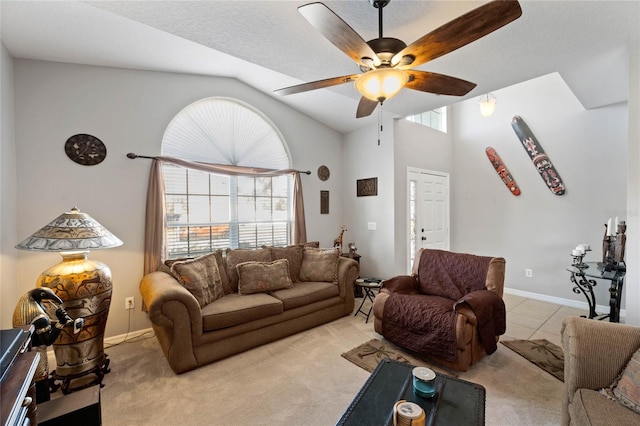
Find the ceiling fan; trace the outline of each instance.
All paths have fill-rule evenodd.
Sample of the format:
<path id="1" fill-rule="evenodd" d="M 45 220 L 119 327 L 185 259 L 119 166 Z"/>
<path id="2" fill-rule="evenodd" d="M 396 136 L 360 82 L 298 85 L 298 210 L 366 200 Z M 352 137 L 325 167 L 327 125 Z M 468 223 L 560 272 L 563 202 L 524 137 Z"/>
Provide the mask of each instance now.
<path id="1" fill-rule="evenodd" d="M 507 0 L 495 0 L 477 8 L 451 21 L 428 33 L 408 46 L 401 40 L 383 36 L 383 9 L 391 0 L 368 0 L 378 10 L 379 20 L 379 37 L 365 42 L 356 31 L 325 5 L 318 2 L 300 6 L 298 10 L 320 33 L 359 65 L 362 73 L 331 78 L 302 84 L 276 90 L 280 95 L 287 95 L 329 87 L 355 81 L 355 86 L 362 95 L 356 114 L 357 118 L 368 116 L 374 111 L 378 103 L 382 103 L 396 94 L 404 87 L 415 90 L 443 95 L 464 96 L 474 88 L 476 84 L 451 76 L 411 69 L 451 52 L 476 40 L 498 29 L 520 17 L 522 13 L 519 2 Z"/>

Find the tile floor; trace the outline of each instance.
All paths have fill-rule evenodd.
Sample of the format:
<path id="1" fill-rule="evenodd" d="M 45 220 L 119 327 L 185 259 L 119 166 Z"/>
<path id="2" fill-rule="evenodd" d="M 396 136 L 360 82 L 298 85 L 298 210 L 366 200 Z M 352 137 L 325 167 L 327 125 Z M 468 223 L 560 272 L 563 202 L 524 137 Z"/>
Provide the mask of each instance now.
<path id="1" fill-rule="evenodd" d="M 583 310 L 575 308 L 541 301 L 504 293 L 503 298 L 507 311 L 507 327 L 505 335 L 501 337 L 501 340 L 517 339 L 546 339 L 554 344 L 561 345 L 561 339 L 560 332 L 563 318 L 567 316 L 578 316 L 587 314 L 587 310 Z"/>

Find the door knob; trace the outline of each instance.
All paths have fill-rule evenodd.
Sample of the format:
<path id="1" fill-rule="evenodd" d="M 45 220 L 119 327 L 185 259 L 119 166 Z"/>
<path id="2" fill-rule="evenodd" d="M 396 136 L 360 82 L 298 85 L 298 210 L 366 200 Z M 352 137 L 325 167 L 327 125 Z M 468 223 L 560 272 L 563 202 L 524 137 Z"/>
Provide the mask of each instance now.
<path id="1" fill-rule="evenodd" d="M 427 238 L 423 236 L 422 238 L 421 236 L 421 240 L 423 241 L 426 241 Z"/>

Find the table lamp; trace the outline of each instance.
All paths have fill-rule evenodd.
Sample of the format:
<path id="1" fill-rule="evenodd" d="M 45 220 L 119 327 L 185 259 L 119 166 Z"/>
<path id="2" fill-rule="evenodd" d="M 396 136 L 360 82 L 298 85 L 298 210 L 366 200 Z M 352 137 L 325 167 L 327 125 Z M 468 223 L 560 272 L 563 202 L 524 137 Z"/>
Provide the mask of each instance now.
<path id="1" fill-rule="evenodd" d="M 74 208 L 64 213 L 17 245 L 18 249 L 37 251 L 55 251 L 61 254 L 63 261 L 43 272 L 38 278 L 37 286 L 50 288 L 63 302 L 64 308 L 71 318 L 84 318 L 84 326 L 76 335 L 70 327 L 63 330 L 53 344 L 57 367 L 52 374 L 54 381 L 61 381 L 63 394 L 97 384 L 101 384 L 104 374 L 109 372 L 109 358 L 104 352 L 104 335 L 112 293 L 112 284 L 111 271 L 105 263 L 88 259 L 88 252 L 93 249 L 102 249 L 116 247 L 122 245 L 122 241 L 88 215 Z M 94 377 L 84 378 L 80 387 L 71 388 L 71 381 L 93 373 Z"/>

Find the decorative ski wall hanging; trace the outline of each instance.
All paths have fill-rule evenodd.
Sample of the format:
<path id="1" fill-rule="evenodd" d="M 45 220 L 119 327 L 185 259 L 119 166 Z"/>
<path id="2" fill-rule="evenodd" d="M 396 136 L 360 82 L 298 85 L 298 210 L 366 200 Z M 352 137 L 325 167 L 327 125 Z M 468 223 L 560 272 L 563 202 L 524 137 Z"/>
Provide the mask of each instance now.
<path id="1" fill-rule="evenodd" d="M 511 125 L 522 144 L 542 178 L 553 194 L 562 195 L 565 193 L 565 186 L 557 171 L 546 153 L 528 126 L 521 117 L 516 115 L 511 119 Z"/>
<path id="2" fill-rule="evenodd" d="M 522 193 L 521 192 L 517 184 L 508 169 L 505 165 L 501 158 L 493 147 L 487 147 L 485 151 L 488 158 L 491 163 L 499 176 L 504 183 L 513 195 L 518 196 Z"/>

